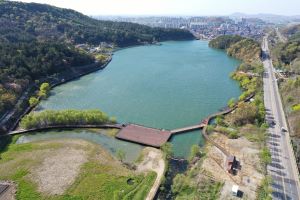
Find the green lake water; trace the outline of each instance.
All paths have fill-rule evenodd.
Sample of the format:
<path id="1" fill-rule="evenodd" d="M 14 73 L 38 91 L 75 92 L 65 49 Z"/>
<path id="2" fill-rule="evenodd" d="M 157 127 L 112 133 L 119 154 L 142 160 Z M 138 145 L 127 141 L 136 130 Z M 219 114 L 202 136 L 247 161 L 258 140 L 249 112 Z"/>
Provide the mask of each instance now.
<path id="1" fill-rule="evenodd" d="M 125 123 L 135 123 L 157 128 L 172 129 L 197 124 L 208 115 L 213 113 L 225 106 L 231 97 L 238 97 L 241 92 L 236 82 L 230 79 L 229 75 L 237 66 L 241 62 L 228 56 L 225 52 L 209 48 L 207 41 L 184 41 L 180 42 L 165 42 L 160 46 L 142 46 L 125 49 L 115 52 L 112 62 L 105 69 L 85 76 L 79 79 L 57 87 L 52 90 L 51 95 L 47 100 L 41 102 L 38 109 L 100 109 L 108 114 L 117 118 L 118 122 Z M 199 131 L 194 131 L 189 133 L 174 136 L 171 140 L 173 144 L 175 155 L 181 157 L 187 157 L 193 144 L 203 144 L 203 139 Z"/>

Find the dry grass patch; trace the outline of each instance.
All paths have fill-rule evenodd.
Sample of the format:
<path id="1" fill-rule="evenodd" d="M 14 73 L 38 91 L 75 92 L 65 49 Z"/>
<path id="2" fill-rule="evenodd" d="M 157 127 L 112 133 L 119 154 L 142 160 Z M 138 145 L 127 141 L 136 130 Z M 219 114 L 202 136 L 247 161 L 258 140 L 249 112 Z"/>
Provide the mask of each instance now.
<path id="1" fill-rule="evenodd" d="M 30 177 L 32 181 L 37 183 L 39 191 L 43 193 L 54 195 L 59 195 L 63 194 L 68 187 L 74 182 L 76 178 L 79 173 L 81 165 L 87 161 L 87 153 L 83 150 L 76 149 L 72 148 L 63 148 L 55 151 L 54 155 L 45 158 L 42 164 L 36 168 L 31 171 Z"/>
<path id="2" fill-rule="evenodd" d="M 83 140 L 75 139 L 60 139 L 54 140 L 42 141 L 24 144 L 11 144 L 6 151 L 1 154 L 0 165 L 0 180 L 12 180 L 16 182 L 17 188 L 16 199 L 27 200 L 51 200 L 74 199 L 87 199 L 91 200 L 106 199 L 144 199 L 150 190 L 156 177 L 156 173 L 149 173 L 145 174 L 136 172 L 128 169 L 121 164 L 117 159 L 112 156 L 104 149 L 100 146 Z M 128 179 L 132 180 L 129 185 Z"/>

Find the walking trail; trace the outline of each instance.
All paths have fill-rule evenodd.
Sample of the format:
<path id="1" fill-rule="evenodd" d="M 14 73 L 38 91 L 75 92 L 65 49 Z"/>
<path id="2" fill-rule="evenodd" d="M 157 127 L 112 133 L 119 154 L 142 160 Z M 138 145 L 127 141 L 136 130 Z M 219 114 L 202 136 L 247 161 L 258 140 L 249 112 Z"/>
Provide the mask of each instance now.
<path id="1" fill-rule="evenodd" d="M 141 172 L 153 171 L 157 173 L 157 176 L 155 181 L 146 198 L 146 200 L 151 200 L 155 197 L 157 190 L 158 190 L 164 174 L 165 168 L 165 163 L 163 157 L 163 153 L 158 149 L 148 147 L 143 150 L 144 160 L 138 165 L 137 169 L 140 173 Z"/>

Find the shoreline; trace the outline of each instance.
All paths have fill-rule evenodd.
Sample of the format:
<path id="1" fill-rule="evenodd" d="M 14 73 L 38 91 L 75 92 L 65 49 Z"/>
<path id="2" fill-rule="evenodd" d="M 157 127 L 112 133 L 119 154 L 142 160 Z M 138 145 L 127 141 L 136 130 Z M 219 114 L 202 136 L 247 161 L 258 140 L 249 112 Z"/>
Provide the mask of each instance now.
<path id="1" fill-rule="evenodd" d="M 53 79 L 53 77 L 49 77 L 44 80 L 46 82 L 48 81 L 50 85 L 51 90 L 52 89 L 57 86 L 73 81 L 79 78 L 97 71 L 105 69 L 107 66 L 112 60 L 112 55 L 107 61 L 99 66 L 99 63 L 97 62 L 82 66 L 79 66 L 76 72 L 72 72 L 74 73 L 69 77 L 67 77 L 63 78 L 65 76 L 61 74 L 63 74 L 67 71 L 61 72 L 60 76 L 61 75 L 63 76 L 62 79 L 58 80 Z M 23 109 L 23 110 L 12 124 L 8 124 L 11 119 L 9 119 L 5 122 L 3 123 L 2 127 L 4 127 L 8 126 L 6 130 L 3 135 L 7 135 L 9 132 L 14 131 L 17 127 L 20 121 L 24 116 L 32 111 L 38 104 L 34 106 L 29 106 Z M 30 86 L 29 87 L 26 91 L 32 91 L 35 86 L 35 84 L 34 84 Z M 21 103 L 21 104 L 29 100 L 30 96 L 28 95 L 26 99 L 25 97 Z M 36 88 L 31 94 L 37 92 Z M 88 68 L 87 71 L 86 71 L 81 68 Z M 12 116 L 14 115 L 13 113 Z"/>

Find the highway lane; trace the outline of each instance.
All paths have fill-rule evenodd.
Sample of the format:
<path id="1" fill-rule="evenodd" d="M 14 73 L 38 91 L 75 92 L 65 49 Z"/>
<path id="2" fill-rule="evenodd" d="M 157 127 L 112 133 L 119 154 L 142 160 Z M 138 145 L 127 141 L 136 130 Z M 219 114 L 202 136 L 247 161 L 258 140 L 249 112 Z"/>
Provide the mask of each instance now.
<path id="1" fill-rule="evenodd" d="M 267 167 L 268 174 L 272 176 L 273 181 L 272 186 L 272 195 L 273 199 L 284 200 L 300 200 L 299 173 L 298 175 L 295 159 L 292 148 L 290 142 L 289 132 L 282 132 L 281 127 L 287 128 L 287 124 L 276 80 L 273 66 L 271 61 L 268 57 L 263 61 L 265 72 L 263 80 L 264 82 L 264 98 L 266 110 L 266 117 L 268 121 L 273 121 L 276 123 L 268 129 L 269 136 L 268 141 L 268 145 L 271 151 L 272 157 L 272 163 Z M 265 37 L 263 44 L 263 51 L 265 55 L 268 55 L 269 50 L 268 49 L 267 37 Z"/>

